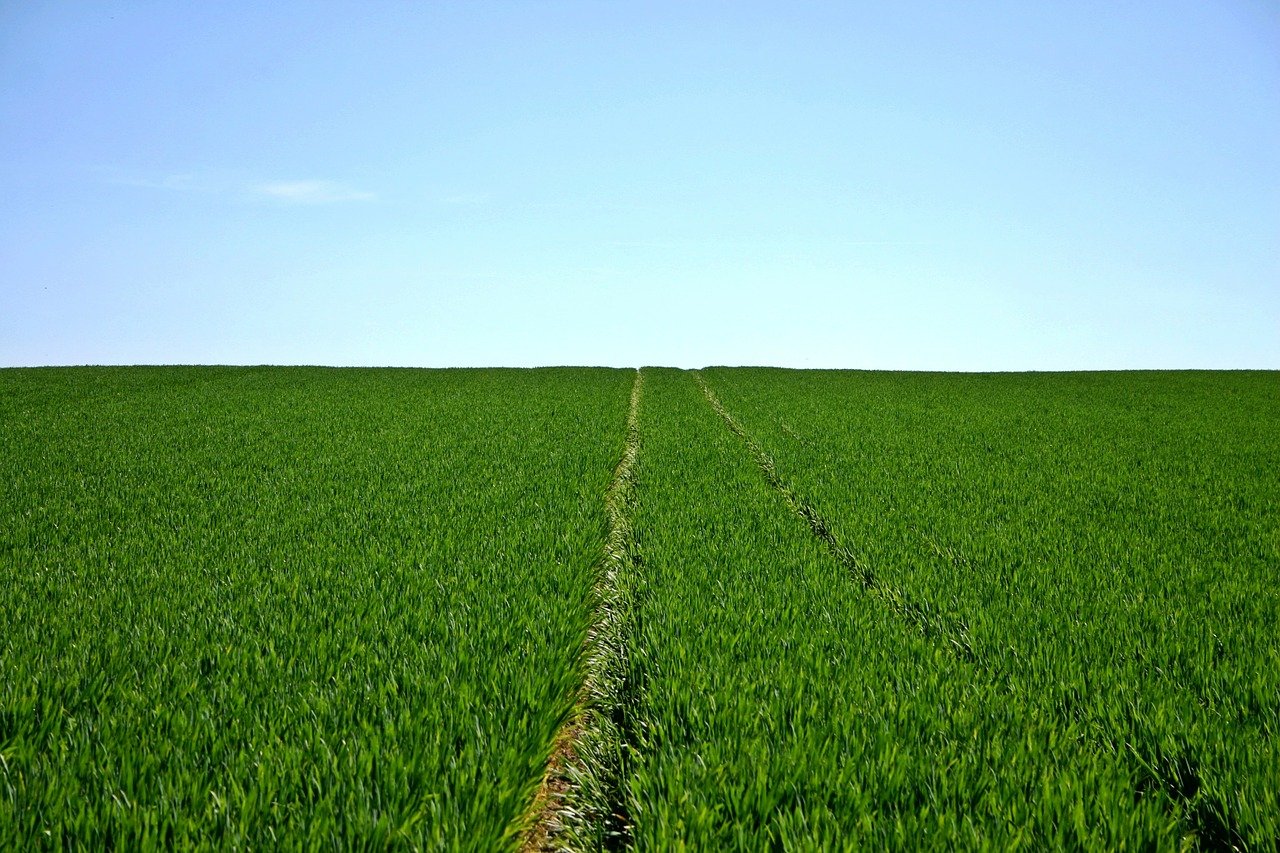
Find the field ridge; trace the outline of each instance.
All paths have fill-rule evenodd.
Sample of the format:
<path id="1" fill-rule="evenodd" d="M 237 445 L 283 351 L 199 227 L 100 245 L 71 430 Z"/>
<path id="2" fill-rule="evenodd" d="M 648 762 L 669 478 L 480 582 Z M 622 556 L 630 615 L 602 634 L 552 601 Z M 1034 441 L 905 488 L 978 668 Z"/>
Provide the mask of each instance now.
<path id="1" fill-rule="evenodd" d="M 625 748 L 621 722 L 627 668 L 628 640 L 633 613 L 627 569 L 634 563 L 630 515 L 634 491 L 634 471 L 640 448 L 639 411 L 643 381 L 641 369 L 636 370 L 631 393 L 623 450 L 605 495 L 608 532 L 593 594 L 595 600 L 593 616 L 579 660 L 583 675 L 571 712 L 556 734 L 543 777 L 524 815 L 520 849 L 524 851 L 591 849 L 617 846 L 627 838 L 627 823 L 621 798 L 622 754 Z"/>

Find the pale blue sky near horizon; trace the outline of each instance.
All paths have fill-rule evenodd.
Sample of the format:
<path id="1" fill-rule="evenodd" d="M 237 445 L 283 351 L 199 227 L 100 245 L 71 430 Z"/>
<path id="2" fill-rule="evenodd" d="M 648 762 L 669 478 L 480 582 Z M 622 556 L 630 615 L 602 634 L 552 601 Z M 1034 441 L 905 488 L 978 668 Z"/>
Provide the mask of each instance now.
<path id="1" fill-rule="evenodd" d="M 419 3 L 8 2 L 0 5 L 0 366 L 75 364 L 289 364 L 455 366 L 767 364 L 796 367 L 959 370 L 1280 368 L 1280 5 L 1264 0 L 1141 2 L 668 3 L 541 2 Z"/>

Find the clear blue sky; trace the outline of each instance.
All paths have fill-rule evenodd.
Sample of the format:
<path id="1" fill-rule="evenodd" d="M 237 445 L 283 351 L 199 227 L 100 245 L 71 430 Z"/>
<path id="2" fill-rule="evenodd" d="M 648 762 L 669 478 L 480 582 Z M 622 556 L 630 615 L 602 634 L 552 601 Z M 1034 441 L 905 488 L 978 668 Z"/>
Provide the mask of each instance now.
<path id="1" fill-rule="evenodd" d="M 1280 5 L 1268 0 L 1197 2 L 678 3 L 534 2 L 462 3 L 69 3 L 8 0 L 0 5 L 0 364 L 155 363 L 311 363 L 340 365 L 737 364 L 917 369 L 1280 368 Z"/>

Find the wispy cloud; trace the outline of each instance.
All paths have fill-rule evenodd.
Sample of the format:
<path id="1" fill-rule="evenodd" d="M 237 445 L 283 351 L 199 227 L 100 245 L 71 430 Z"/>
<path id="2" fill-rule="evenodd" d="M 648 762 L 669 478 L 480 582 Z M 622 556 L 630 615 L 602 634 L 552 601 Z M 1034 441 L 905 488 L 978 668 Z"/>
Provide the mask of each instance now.
<path id="1" fill-rule="evenodd" d="M 319 204 L 352 201 L 368 201 L 376 198 L 373 193 L 359 190 L 340 183 L 322 180 L 300 180 L 298 181 L 278 181 L 259 184 L 253 188 L 258 194 L 288 202 L 304 204 Z"/>
<path id="2" fill-rule="evenodd" d="M 195 193 L 228 196 L 242 196 L 299 204 L 323 204 L 343 202 L 368 201 L 376 198 L 374 193 L 361 190 L 340 182 L 327 180 L 289 180 L 257 181 L 226 173 L 168 173 L 137 174 L 111 169 L 104 176 L 106 182 L 116 185 L 182 193 Z"/>

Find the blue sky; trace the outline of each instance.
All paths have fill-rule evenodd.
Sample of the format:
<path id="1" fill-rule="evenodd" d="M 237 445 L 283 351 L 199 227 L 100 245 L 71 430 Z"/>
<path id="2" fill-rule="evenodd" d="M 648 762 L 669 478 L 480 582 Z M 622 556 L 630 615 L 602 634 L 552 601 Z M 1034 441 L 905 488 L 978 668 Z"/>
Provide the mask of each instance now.
<path id="1" fill-rule="evenodd" d="M 0 6 L 0 364 L 171 363 L 386 365 L 731 364 L 910 369 L 1280 368 L 1280 6 L 1266 0 L 1201 2 L 749 3 L 70 3 L 9 1 Z"/>

